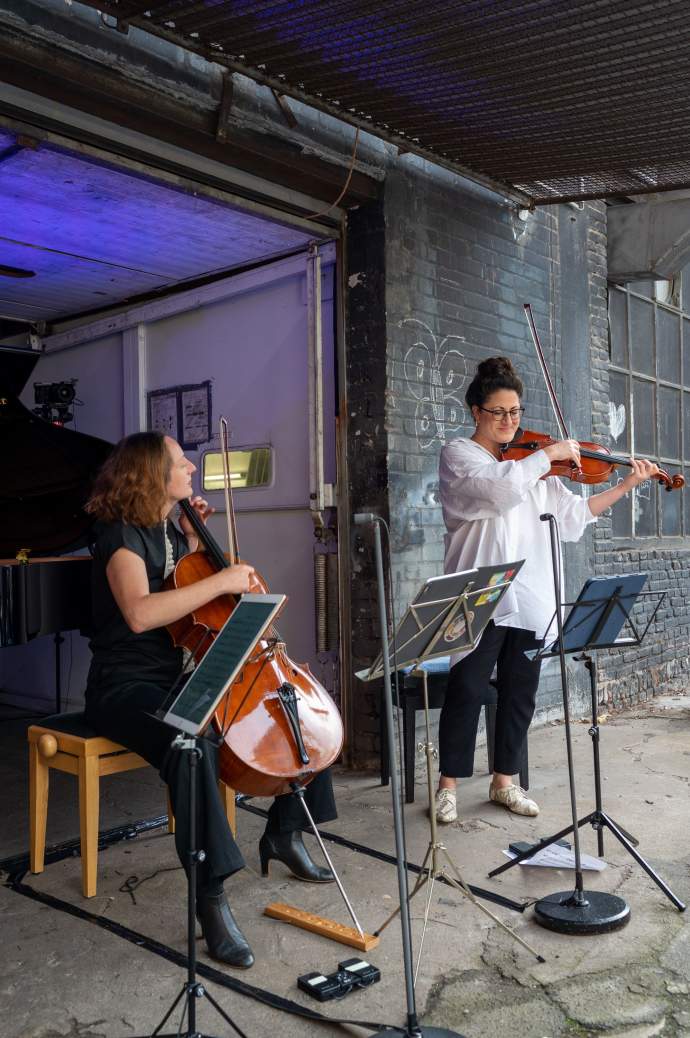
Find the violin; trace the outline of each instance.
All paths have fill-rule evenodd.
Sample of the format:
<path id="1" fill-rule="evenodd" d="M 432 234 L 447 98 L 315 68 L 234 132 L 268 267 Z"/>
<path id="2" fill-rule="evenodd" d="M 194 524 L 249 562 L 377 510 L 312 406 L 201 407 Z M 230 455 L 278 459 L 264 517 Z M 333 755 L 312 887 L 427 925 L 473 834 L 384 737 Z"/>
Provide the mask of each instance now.
<path id="1" fill-rule="evenodd" d="M 597 484 L 607 481 L 616 466 L 632 467 L 631 459 L 613 455 L 607 447 L 591 442 L 579 442 L 581 462 L 580 468 L 572 460 L 559 460 L 552 463 L 551 468 L 544 478 L 553 475 L 566 477 L 576 482 L 587 484 Z M 523 307 L 556 421 L 563 440 L 573 438 L 569 435 L 550 375 L 529 303 L 524 303 Z M 547 435 L 527 430 L 519 430 L 511 443 L 501 448 L 502 453 L 509 451 L 517 459 L 524 458 L 533 452 L 557 442 Z M 685 487 L 685 479 L 680 473 L 673 476 L 661 469 L 653 476 L 669 491 Z"/>
<path id="2" fill-rule="evenodd" d="M 330 695 L 311 673 L 307 664 L 298 665 L 288 657 L 285 644 L 272 628 L 257 644 L 253 653 L 217 708 L 212 722 L 222 737 L 219 756 L 219 777 L 231 788 L 248 795 L 273 796 L 293 792 L 293 782 L 304 786 L 319 772 L 330 766 L 340 754 L 344 735 L 341 717 Z M 198 663 L 236 606 L 239 596 L 224 594 L 167 627 L 175 644 L 187 649 Z M 183 556 L 166 582 L 166 589 L 188 586 L 231 564 L 187 499 L 179 503 L 205 550 Z M 268 593 L 268 587 L 256 570 L 250 582 L 250 593 Z M 240 563 L 235 534 L 231 540 L 232 563 Z"/>
<path id="3" fill-rule="evenodd" d="M 591 442 L 584 441 L 579 443 L 581 463 L 580 468 L 571 459 L 552 461 L 550 470 L 542 478 L 557 476 L 565 477 L 579 483 L 592 485 L 606 482 L 617 466 L 633 467 L 630 459 L 613 455 L 607 447 Z M 558 442 L 548 435 L 530 430 L 518 429 L 515 438 L 509 443 L 501 446 L 501 454 L 510 453 L 512 460 L 520 460 L 539 450 Z M 685 480 L 681 474 L 672 475 L 661 469 L 652 478 L 658 480 L 668 492 L 685 486 Z"/>

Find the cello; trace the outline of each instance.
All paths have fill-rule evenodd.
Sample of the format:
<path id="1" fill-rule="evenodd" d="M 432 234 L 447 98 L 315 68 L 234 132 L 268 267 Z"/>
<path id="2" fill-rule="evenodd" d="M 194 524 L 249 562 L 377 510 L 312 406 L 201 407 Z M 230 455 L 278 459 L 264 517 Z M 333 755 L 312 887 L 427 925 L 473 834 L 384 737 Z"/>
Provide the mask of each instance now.
<path id="1" fill-rule="evenodd" d="M 305 664 L 297 665 L 288 656 L 285 643 L 272 627 L 258 645 L 216 710 L 212 723 L 222 738 L 219 753 L 219 770 L 222 781 L 240 793 L 259 796 L 273 796 L 293 792 L 295 785 L 304 786 L 319 772 L 329 767 L 340 754 L 343 741 L 343 725 L 335 703 Z M 225 482 L 230 544 L 229 561 L 188 500 L 181 501 L 180 506 L 205 550 L 183 556 L 166 582 L 166 589 L 186 587 L 225 567 L 240 563 L 228 470 Z M 238 596 L 224 594 L 167 627 L 176 645 L 185 648 L 198 663 L 236 606 Z M 268 586 L 255 570 L 250 583 L 250 593 L 268 593 Z M 227 464 L 227 446 L 223 443 L 223 455 Z"/>

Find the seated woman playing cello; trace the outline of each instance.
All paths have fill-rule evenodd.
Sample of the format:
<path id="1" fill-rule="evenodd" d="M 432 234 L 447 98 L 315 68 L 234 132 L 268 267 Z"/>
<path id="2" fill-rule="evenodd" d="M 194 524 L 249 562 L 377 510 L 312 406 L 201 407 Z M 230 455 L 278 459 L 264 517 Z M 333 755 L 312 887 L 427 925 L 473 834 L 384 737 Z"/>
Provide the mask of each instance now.
<path id="1" fill-rule="evenodd" d="M 176 441 L 157 432 L 140 432 L 125 438 L 114 449 L 98 475 L 86 509 L 96 517 L 92 587 L 93 613 L 92 659 L 86 691 L 86 718 L 95 731 L 140 754 L 157 769 L 168 786 L 176 823 L 175 845 L 182 864 L 186 869 L 189 849 L 188 764 L 172 743 L 177 732 L 153 716 L 167 699 L 184 666 L 182 649 L 175 647 L 166 627 L 223 594 L 240 594 L 248 590 L 253 569 L 245 564 L 233 565 L 185 587 L 163 590 L 164 582 L 184 553 L 197 550 L 197 539 L 187 518 L 182 516 L 179 530 L 169 517 L 180 501 L 191 498 L 194 467 Z M 197 912 L 210 956 L 235 967 L 251 967 L 255 957 L 233 916 L 224 894 L 223 881 L 245 865 L 230 829 L 217 787 L 218 747 L 211 731 L 198 741 L 203 755 L 198 766 L 196 842 L 207 854 L 197 873 Z M 301 838 L 302 812 L 297 797 L 291 794 L 274 798 L 259 848 L 263 868 L 271 858 L 283 861 L 299 879 L 327 883 L 334 878 L 330 870 L 314 864 Z M 329 771 L 318 774 L 306 788 L 306 800 L 314 820 L 321 823 L 337 817 Z M 212 510 L 197 496 L 190 501 L 203 522 Z"/>

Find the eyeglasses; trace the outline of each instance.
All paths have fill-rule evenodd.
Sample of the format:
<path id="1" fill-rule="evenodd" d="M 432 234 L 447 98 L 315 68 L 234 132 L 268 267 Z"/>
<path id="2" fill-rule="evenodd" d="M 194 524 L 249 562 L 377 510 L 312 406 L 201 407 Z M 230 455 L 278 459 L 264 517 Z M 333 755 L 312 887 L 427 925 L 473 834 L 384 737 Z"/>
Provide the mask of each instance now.
<path id="1" fill-rule="evenodd" d="M 496 421 L 501 421 L 509 417 L 511 421 L 518 421 L 525 412 L 525 407 L 523 406 L 518 407 L 508 410 L 502 408 L 488 409 L 478 405 L 480 410 L 492 415 Z"/>

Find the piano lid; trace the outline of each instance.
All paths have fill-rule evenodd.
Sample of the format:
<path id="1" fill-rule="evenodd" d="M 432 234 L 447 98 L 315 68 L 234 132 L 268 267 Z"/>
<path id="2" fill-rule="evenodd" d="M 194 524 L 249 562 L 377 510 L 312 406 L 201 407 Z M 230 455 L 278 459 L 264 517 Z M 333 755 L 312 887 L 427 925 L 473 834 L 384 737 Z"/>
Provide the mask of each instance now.
<path id="1" fill-rule="evenodd" d="M 113 447 L 108 441 L 47 422 L 32 413 L 18 398 L 41 355 L 33 351 L 0 346 L 0 455 L 5 460 L 0 488 L 0 557 L 12 559 L 20 548 L 30 548 L 32 556 L 57 554 L 78 549 L 86 544 L 93 519 L 82 510 L 95 475 Z"/>

